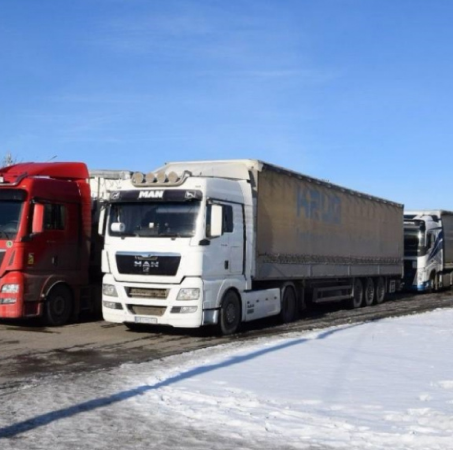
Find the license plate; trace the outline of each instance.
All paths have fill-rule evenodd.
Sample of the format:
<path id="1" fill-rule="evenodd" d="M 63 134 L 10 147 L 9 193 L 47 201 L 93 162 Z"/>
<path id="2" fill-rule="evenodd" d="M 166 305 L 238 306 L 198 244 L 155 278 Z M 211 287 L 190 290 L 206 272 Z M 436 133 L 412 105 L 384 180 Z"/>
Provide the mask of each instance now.
<path id="1" fill-rule="evenodd" d="M 151 317 L 135 317 L 135 322 L 138 323 L 153 324 L 157 323 L 157 318 Z"/>

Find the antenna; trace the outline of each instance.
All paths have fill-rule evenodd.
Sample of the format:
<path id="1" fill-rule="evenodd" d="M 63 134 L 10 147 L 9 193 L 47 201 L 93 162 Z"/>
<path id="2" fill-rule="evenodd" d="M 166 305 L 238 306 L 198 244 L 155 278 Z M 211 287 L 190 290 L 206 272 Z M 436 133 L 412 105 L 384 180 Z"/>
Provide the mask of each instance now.
<path id="1" fill-rule="evenodd" d="M 55 159 L 56 157 L 57 159 L 57 155 L 52 156 L 50 159 L 49 159 L 45 162 L 49 162 Z"/>

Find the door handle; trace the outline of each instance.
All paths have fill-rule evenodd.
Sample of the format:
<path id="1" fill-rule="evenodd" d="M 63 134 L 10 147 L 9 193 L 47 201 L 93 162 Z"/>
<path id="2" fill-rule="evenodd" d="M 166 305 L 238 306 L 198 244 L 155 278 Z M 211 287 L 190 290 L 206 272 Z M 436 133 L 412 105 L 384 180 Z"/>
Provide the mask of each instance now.
<path id="1" fill-rule="evenodd" d="M 58 263 L 58 258 L 57 256 L 53 256 L 51 261 L 54 266 L 55 264 L 55 267 Z"/>
<path id="2" fill-rule="evenodd" d="M 229 266 L 229 261 L 227 260 L 224 261 L 224 266 L 225 270 L 228 270 Z"/>

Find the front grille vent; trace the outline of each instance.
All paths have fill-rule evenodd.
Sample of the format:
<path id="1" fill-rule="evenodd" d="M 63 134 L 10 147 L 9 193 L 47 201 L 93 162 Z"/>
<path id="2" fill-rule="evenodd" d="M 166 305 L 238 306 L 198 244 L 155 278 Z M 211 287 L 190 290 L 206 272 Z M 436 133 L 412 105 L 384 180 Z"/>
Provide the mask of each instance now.
<path id="1" fill-rule="evenodd" d="M 129 287 L 131 288 L 126 288 L 127 295 L 131 298 L 145 298 L 162 299 L 166 299 L 168 295 L 169 291 L 168 289 L 138 288 L 134 287 Z"/>
<path id="2" fill-rule="evenodd" d="M 163 316 L 166 310 L 166 307 L 151 306 L 137 305 L 128 305 L 128 309 L 129 309 L 131 313 L 138 315 L 159 316 Z"/>
<path id="3" fill-rule="evenodd" d="M 146 253 L 140 253 L 118 252 L 116 255 L 116 263 L 119 274 L 130 274 L 146 276 L 176 276 L 180 264 L 181 256 L 179 255 L 174 255 Z"/>

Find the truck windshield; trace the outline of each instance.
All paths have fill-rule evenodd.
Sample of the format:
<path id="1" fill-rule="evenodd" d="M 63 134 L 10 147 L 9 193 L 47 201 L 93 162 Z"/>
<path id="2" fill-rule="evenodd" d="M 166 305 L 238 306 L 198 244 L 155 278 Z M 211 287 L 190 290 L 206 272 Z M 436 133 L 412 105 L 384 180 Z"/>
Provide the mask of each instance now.
<path id="1" fill-rule="evenodd" d="M 199 202 L 189 202 L 176 203 L 120 203 L 112 204 L 110 208 L 109 233 L 112 236 L 159 237 L 190 237 L 194 236 L 196 227 L 196 222 L 200 208 Z M 112 224 L 120 224 L 118 228 L 112 227 Z"/>
<path id="2" fill-rule="evenodd" d="M 404 256 L 421 256 L 425 255 L 427 251 L 425 239 L 424 234 L 424 230 L 416 228 L 404 228 Z"/>
<path id="3" fill-rule="evenodd" d="M 0 239 L 15 239 L 18 230 L 21 213 L 23 202 L 17 201 L 0 200 Z"/>

